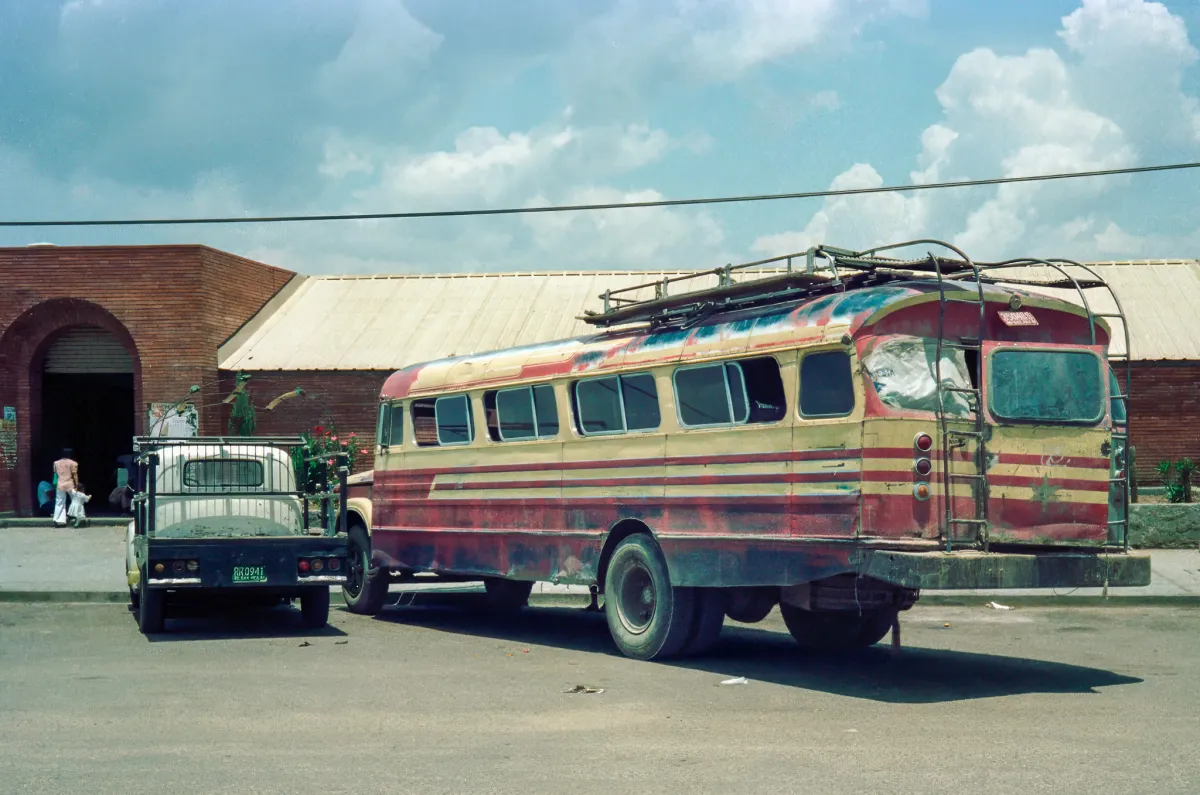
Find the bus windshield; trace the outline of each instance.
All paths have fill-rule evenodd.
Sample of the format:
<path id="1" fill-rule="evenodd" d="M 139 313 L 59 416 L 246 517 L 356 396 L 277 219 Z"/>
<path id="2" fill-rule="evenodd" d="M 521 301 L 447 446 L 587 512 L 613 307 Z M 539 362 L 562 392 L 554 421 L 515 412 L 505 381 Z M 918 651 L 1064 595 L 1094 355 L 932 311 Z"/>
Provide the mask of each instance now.
<path id="1" fill-rule="evenodd" d="M 1099 359 L 1089 351 L 1005 349 L 996 351 L 991 357 L 990 402 L 992 411 L 998 418 L 1013 421 L 1029 421 L 1050 424 L 1093 424 L 1103 419 L 1105 394 Z"/>

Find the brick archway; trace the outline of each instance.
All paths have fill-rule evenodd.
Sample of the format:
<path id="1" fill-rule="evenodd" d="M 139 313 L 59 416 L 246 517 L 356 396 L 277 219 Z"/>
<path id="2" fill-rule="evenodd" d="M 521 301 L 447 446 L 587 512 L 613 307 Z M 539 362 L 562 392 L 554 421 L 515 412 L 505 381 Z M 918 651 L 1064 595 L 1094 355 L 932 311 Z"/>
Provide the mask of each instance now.
<path id="1" fill-rule="evenodd" d="M 129 352 L 133 362 L 134 426 L 141 433 L 142 377 L 141 361 L 136 343 L 125 325 L 110 312 L 98 304 L 78 299 L 52 299 L 38 304 L 25 311 L 9 326 L 0 339 L 0 372 L 11 375 L 0 387 L 0 405 L 16 407 L 17 416 L 17 439 L 15 468 L 0 460 L 0 477 L 9 478 L 8 496 L 0 489 L 0 512 L 15 511 L 22 515 L 31 515 L 34 509 L 33 486 L 37 481 L 32 470 L 41 425 L 42 385 L 41 363 L 50 344 L 67 329 L 83 326 L 101 328 L 113 335 Z"/>

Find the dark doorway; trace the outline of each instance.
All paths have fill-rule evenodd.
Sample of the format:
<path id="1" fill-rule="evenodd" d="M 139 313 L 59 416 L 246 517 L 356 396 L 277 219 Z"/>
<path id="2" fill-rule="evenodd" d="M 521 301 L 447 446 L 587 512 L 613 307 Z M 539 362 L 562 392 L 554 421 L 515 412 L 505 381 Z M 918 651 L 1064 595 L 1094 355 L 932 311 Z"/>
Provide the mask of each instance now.
<path id="1" fill-rule="evenodd" d="M 116 373 L 70 374 L 44 373 L 42 384 L 41 442 L 34 482 L 51 479 L 53 462 L 65 447 L 71 447 L 79 465 L 80 479 L 92 499 L 87 506 L 88 515 L 112 515 L 116 513 L 107 499 L 117 485 L 118 457 L 130 452 L 134 428 L 134 375 Z"/>
<path id="2" fill-rule="evenodd" d="M 86 508 L 89 515 L 115 514 L 108 498 L 117 486 L 118 457 L 130 453 L 135 429 L 135 369 L 132 355 L 120 340 L 108 330 L 93 325 L 66 328 L 52 337 L 33 366 L 41 371 L 30 375 L 41 380 L 34 394 L 40 394 L 40 421 L 37 429 L 32 484 L 53 479 L 52 464 L 66 446 L 73 449 L 84 491 L 92 497 Z"/>

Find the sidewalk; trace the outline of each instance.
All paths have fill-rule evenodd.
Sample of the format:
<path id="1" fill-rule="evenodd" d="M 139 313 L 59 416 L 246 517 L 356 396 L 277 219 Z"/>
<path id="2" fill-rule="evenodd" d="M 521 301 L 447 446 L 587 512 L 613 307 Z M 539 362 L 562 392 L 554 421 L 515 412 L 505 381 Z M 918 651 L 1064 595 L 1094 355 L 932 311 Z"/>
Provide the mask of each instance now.
<path id="1" fill-rule="evenodd" d="M 58 528 L 41 527 L 0 527 L 0 601 L 120 602 L 128 598 L 124 567 L 125 527 Z M 1056 605 L 1173 603 L 1194 602 L 1200 606 L 1200 551 L 1190 550 L 1149 550 L 1152 562 L 1152 583 L 1146 588 L 1111 588 L 1105 600 L 1101 588 L 1091 588 L 1057 592 L 1046 589 L 955 591 L 922 591 L 921 602 L 944 604 L 982 604 L 992 600 L 1007 605 Z M 532 601 L 586 603 L 588 588 L 537 583 L 534 588 Z M 455 590 L 463 590 L 463 584 L 454 585 Z"/>

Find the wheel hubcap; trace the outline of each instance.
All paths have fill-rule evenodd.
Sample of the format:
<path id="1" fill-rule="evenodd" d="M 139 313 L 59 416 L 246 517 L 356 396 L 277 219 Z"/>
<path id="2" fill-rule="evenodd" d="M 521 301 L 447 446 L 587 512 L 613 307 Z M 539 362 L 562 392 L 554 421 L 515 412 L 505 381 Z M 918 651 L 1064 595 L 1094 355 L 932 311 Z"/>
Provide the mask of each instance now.
<path id="1" fill-rule="evenodd" d="M 657 597 L 651 573 L 644 567 L 635 564 L 625 572 L 618 594 L 617 610 L 619 619 L 628 632 L 640 635 L 648 629 L 655 613 Z"/>

